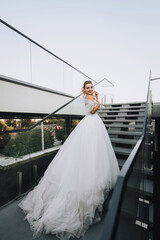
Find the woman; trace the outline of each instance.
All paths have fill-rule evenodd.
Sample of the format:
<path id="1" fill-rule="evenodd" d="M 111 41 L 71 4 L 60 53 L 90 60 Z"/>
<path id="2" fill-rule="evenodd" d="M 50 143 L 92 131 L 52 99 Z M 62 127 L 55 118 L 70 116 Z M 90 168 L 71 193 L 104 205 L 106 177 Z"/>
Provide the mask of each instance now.
<path id="1" fill-rule="evenodd" d="M 26 218 L 30 224 L 31 228 L 34 232 L 34 237 L 36 237 L 42 232 L 54 234 L 61 239 L 68 239 L 71 237 L 82 237 L 90 225 L 101 220 L 102 206 L 104 202 L 106 194 L 114 187 L 119 171 L 118 163 L 105 127 L 97 112 L 100 106 L 97 92 L 95 92 L 95 99 L 94 96 L 93 85 L 91 81 L 85 81 L 83 87 L 84 99 L 86 115 L 75 128 L 68 137 L 48 167 L 44 175 L 37 186 L 22 200 L 19 206 L 26 214 L 25 220 Z"/>

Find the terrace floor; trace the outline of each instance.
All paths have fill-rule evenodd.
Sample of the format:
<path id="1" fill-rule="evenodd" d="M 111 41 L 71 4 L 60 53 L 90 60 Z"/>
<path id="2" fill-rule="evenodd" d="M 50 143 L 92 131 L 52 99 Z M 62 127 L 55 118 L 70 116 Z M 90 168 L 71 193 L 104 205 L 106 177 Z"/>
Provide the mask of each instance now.
<path id="1" fill-rule="evenodd" d="M 33 239 L 32 235 L 33 233 L 30 229 L 29 223 L 26 221 L 24 221 L 24 215 L 18 205 L 22 198 L 18 198 L 20 199 L 14 201 L 7 205 L 0 208 L 0 239 L 3 240 L 31 240 Z M 86 233 L 84 237 L 80 238 L 82 240 L 96 240 L 100 238 L 101 233 L 104 223 L 104 221 L 105 213 L 104 213 L 101 221 L 91 226 L 90 227 Z M 54 235 L 43 234 L 37 239 L 40 240 L 58 240 L 58 238 Z M 72 237 L 71 240 L 73 239 Z"/>

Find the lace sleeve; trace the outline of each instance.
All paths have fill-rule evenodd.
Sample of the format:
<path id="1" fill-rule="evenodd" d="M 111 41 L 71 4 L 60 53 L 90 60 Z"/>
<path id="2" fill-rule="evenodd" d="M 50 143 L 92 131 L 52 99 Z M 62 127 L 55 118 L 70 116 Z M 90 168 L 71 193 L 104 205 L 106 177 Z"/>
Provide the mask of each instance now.
<path id="1" fill-rule="evenodd" d="M 85 99 L 84 97 L 80 97 L 76 99 L 72 102 L 66 106 L 64 107 L 55 114 L 63 114 L 80 115 L 85 115 L 89 113 L 94 107 L 95 106 L 93 101 L 88 99 Z"/>
<path id="2" fill-rule="evenodd" d="M 89 99 L 85 99 L 85 114 L 87 114 L 93 110 L 94 106 L 94 102 L 93 101 Z"/>

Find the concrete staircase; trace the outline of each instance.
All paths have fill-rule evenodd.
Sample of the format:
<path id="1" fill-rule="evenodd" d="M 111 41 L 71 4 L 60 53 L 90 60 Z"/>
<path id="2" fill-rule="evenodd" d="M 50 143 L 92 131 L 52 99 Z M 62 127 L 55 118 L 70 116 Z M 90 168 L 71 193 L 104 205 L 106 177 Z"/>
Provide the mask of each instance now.
<path id="1" fill-rule="evenodd" d="M 138 102 L 134 103 L 127 103 L 113 104 L 109 104 L 103 105 L 102 109 L 98 111 L 98 113 L 105 125 L 108 132 L 115 152 L 117 157 L 120 168 L 122 167 L 125 161 L 128 157 L 135 145 L 137 141 L 140 137 L 142 134 L 143 126 L 145 111 L 146 103 L 144 102 Z"/>

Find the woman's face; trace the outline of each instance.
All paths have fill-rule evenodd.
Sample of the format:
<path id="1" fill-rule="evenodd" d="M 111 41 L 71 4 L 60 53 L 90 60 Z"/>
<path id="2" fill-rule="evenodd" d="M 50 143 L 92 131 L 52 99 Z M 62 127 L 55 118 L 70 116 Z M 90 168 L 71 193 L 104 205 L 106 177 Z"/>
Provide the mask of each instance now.
<path id="1" fill-rule="evenodd" d="M 89 84 L 86 84 L 85 89 L 85 93 L 88 95 L 92 95 L 93 93 L 93 85 L 91 83 L 87 83 Z"/>

